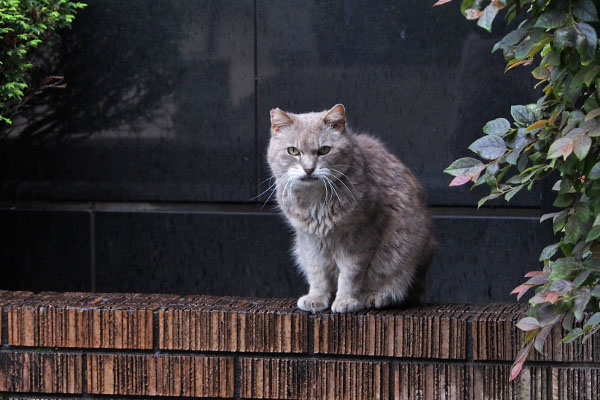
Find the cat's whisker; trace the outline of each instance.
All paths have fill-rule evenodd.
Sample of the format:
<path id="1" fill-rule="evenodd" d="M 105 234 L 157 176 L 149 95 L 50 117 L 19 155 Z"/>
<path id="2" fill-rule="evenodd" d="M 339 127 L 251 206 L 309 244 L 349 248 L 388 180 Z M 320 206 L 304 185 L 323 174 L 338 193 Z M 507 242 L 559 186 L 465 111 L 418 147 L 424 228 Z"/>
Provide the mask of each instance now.
<path id="1" fill-rule="evenodd" d="M 254 197 L 249 200 L 250 201 L 258 198 L 269 191 L 269 190 L 275 186 L 276 186 L 276 182 L 272 184 L 266 189 L 266 190 Z"/>
<path id="2" fill-rule="evenodd" d="M 328 184 L 330 188 L 330 192 L 329 201 L 327 202 L 331 202 L 333 199 L 334 191 L 329 180 L 327 180 L 327 184 Z"/>
<path id="3" fill-rule="evenodd" d="M 270 195 L 268 197 L 261 207 L 261 211 L 276 191 L 276 187 L 274 187 L 271 191 Z"/>
<path id="4" fill-rule="evenodd" d="M 328 182 L 330 185 L 330 187 L 340 203 L 341 203 L 341 199 L 337 190 L 336 189 L 337 187 L 333 181 L 331 181 L 328 177 L 324 177 Z"/>
<path id="5" fill-rule="evenodd" d="M 323 178 L 322 177 L 318 177 L 319 180 L 323 185 L 325 189 L 325 193 L 324 200 L 322 204 L 322 206 L 324 206 L 328 203 L 327 199 L 328 195 L 328 189 L 326 184 Z"/>
<path id="6" fill-rule="evenodd" d="M 274 174 L 273 176 L 271 176 L 265 179 L 259 183 L 259 186 L 263 184 L 263 183 L 267 181 L 272 181 L 270 180 L 275 179 L 275 178 Z"/>
<path id="7" fill-rule="evenodd" d="M 295 179 L 290 179 L 291 184 L 288 189 L 290 199 L 292 196 L 293 187 L 297 180 Z"/>
<path id="8" fill-rule="evenodd" d="M 355 202 L 356 200 L 356 199 L 353 193 L 350 189 L 340 178 L 335 176 L 336 175 L 330 175 L 332 176 L 336 179 L 341 183 L 342 183 L 347 190 L 350 194 L 354 200 Z"/>
<path id="9" fill-rule="evenodd" d="M 274 187 L 273 188 L 270 194 L 267 199 L 263 204 L 261 208 L 262 209 L 263 209 L 273 195 L 274 194 L 276 193 L 277 189 L 277 181 L 270 187 Z M 282 179 L 283 180 L 282 184 L 287 181 L 288 178 L 284 176 Z"/>
<path id="10" fill-rule="evenodd" d="M 326 202 L 327 205 L 332 200 L 333 196 L 333 192 L 330 188 L 329 190 L 328 196 L 327 200 L 327 204 Z M 329 184 L 325 179 L 324 181 L 326 184 L 326 189 L 329 185 Z"/>
<path id="11" fill-rule="evenodd" d="M 349 177 L 342 172 L 338 170 L 333 168 L 328 168 L 331 170 L 338 173 L 342 176 L 346 178 L 351 185 L 354 185 L 352 181 L 351 181 Z"/>
<path id="12" fill-rule="evenodd" d="M 292 181 L 292 178 L 288 177 L 286 177 L 286 182 L 283 189 L 282 194 L 282 201 L 285 203 L 286 190 L 288 186 Z"/>

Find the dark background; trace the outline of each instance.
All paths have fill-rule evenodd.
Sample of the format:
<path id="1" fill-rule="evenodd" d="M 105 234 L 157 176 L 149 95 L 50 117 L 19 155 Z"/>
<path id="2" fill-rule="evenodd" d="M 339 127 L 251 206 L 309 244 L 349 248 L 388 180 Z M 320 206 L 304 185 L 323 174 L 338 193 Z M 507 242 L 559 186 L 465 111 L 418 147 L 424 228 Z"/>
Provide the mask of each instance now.
<path id="1" fill-rule="evenodd" d="M 341 102 L 346 106 L 349 126 L 377 136 L 416 173 L 425 186 L 435 223 L 439 248 L 429 274 L 430 302 L 484 302 L 512 300 L 508 292 L 520 282 L 524 273 L 535 268 L 540 250 L 553 241 L 550 223 L 538 224 L 550 192 L 540 187 L 519 193 L 510 204 L 498 201 L 478 211 L 475 203 L 488 189 L 448 188 L 451 177 L 441 171 L 457 158 L 470 155 L 467 146 L 482 134 L 481 127 L 490 119 L 509 115 L 510 105 L 531 102 L 538 98 L 527 67 L 504 74 L 502 54 L 491 54 L 492 45 L 503 35 L 500 21 L 491 35 L 460 16 L 458 3 L 432 8 L 433 0 L 366 1 L 160 0 L 91 0 L 46 62 L 55 74 L 65 75 L 69 88 L 48 94 L 18 125 L 18 133 L 0 141 L 0 289 L 164 293 L 294 297 L 307 290 L 290 257 L 291 231 L 270 204 L 262 206 L 267 196 L 255 197 L 268 186 L 260 183 L 269 177 L 264 154 L 269 138 L 269 109 L 276 107 L 295 112 L 320 111 Z"/>

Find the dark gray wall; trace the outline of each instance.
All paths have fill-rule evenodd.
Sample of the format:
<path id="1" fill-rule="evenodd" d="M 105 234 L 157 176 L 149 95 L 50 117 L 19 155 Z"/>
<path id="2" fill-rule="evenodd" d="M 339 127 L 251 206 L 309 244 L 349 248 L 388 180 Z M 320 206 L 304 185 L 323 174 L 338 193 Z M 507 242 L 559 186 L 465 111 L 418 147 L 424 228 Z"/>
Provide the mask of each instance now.
<path id="1" fill-rule="evenodd" d="M 537 223 L 543 204 L 548 203 L 546 192 L 540 188 L 518 194 L 510 205 L 497 201 L 479 212 L 474 206 L 486 189 L 448 188 L 450 177 L 440 172 L 454 159 L 468 155 L 467 146 L 480 135 L 483 124 L 494 117 L 509 115 L 509 105 L 536 100 L 532 79 L 525 67 L 504 75 L 502 55 L 489 53 L 502 34 L 500 27 L 491 35 L 461 18 L 457 3 L 432 9 L 433 0 L 392 1 L 134 0 L 123 1 L 91 0 L 48 62 L 53 72 L 65 75 L 69 88 L 47 95 L 19 125 L 19 135 L 0 141 L 0 260 L 2 289 L 162 292 L 291 297 L 302 294 L 306 286 L 288 256 L 292 234 L 270 204 L 261 207 L 267 196 L 252 200 L 268 186 L 261 184 L 268 176 L 264 155 L 268 140 L 269 110 L 274 107 L 300 112 L 325 109 L 340 101 L 346 105 L 350 126 L 381 138 L 423 181 L 435 219 L 439 250 L 429 275 L 431 302 L 485 302 L 510 299 L 508 292 L 519 283 L 524 272 L 535 267 L 540 249 L 552 241 L 551 227 Z"/>

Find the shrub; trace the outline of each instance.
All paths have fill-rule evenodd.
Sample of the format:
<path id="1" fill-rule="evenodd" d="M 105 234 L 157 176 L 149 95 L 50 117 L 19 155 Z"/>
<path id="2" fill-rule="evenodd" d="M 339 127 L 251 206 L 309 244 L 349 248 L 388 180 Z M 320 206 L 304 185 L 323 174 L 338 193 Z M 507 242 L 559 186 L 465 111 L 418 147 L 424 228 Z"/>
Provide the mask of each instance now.
<path id="1" fill-rule="evenodd" d="M 519 298 L 530 289 L 535 289 L 535 294 L 529 301 L 529 315 L 516 325 L 525 332 L 525 344 L 513 365 L 511 380 L 517 376 L 532 347 L 541 353 L 546 338 L 554 325 L 561 323 L 566 332 L 562 342 L 569 342 L 583 336 L 584 341 L 600 329 L 600 246 L 599 242 L 600 232 L 600 55 L 597 36 L 598 16 L 595 1 L 588 0 L 463 0 L 460 7 L 464 17 L 477 21 L 477 25 L 489 31 L 496 16 L 502 9 L 509 25 L 516 18 L 521 22 L 494 46 L 493 51 L 502 51 L 507 62 L 506 70 L 529 67 L 544 95 L 534 104 L 511 106 L 512 124 L 507 118 L 498 118 L 488 122 L 483 128 L 484 135 L 468 147 L 480 158 L 465 157 L 454 162 L 444 171 L 454 176 L 451 186 L 473 182 L 473 186 L 488 184 L 491 193 L 479 201 L 479 207 L 488 200 L 503 197 L 507 202 L 524 188 L 530 189 L 535 182 L 544 178 L 555 179 L 553 189 L 556 193 L 554 205 L 559 211 L 541 216 L 541 222 L 551 220 L 559 240 L 543 249 L 539 259 L 544 269 L 526 274 L 529 279 L 512 292 Z M 593 312 L 589 319 L 583 318 L 586 310 Z M 452 0 L 440 0 L 435 5 L 447 3 Z"/>
<path id="2" fill-rule="evenodd" d="M 0 132 L 4 131 L 12 124 L 12 120 L 30 99 L 44 90 L 53 87 L 66 87 L 61 76 L 48 76 L 38 85 L 32 88 L 31 72 L 34 67 L 33 60 L 37 52 L 50 40 L 57 29 L 70 27 L 78 9 L 85 7 L 84 3 L 62 0 L 0 0 Z"/>

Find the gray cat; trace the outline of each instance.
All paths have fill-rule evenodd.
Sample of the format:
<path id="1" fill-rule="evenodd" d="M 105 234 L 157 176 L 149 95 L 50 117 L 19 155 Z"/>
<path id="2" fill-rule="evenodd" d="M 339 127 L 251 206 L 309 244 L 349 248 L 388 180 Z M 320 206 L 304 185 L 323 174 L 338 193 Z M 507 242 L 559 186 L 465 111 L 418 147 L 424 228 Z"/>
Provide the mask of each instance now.
<path id="1" fill-rule="evenodd" d="M 268 152 L 268 161 L 275 180 L 277 203 L 296 232 L 294 251 L 299 267 L 306 277 L 310 286 L 309 293 L 298 299 L 298 308 L 307 311 L 316 312 L 330 308 L 334 312 L 351 312 L 371 307 L 381 308 L 408 300 L 415 300 L 422 291 L 422 279 L 432 257 L 434 246 L 431 221 L 424 200 L 423 190 L 413 174 L 377 140 L 369 136 L 353 134 L 346 125 L 344 105 L 338 104 L 328 111 L 299 114 L 288 113 L 278 109 L 271 110 L 271 136 Z"/>

